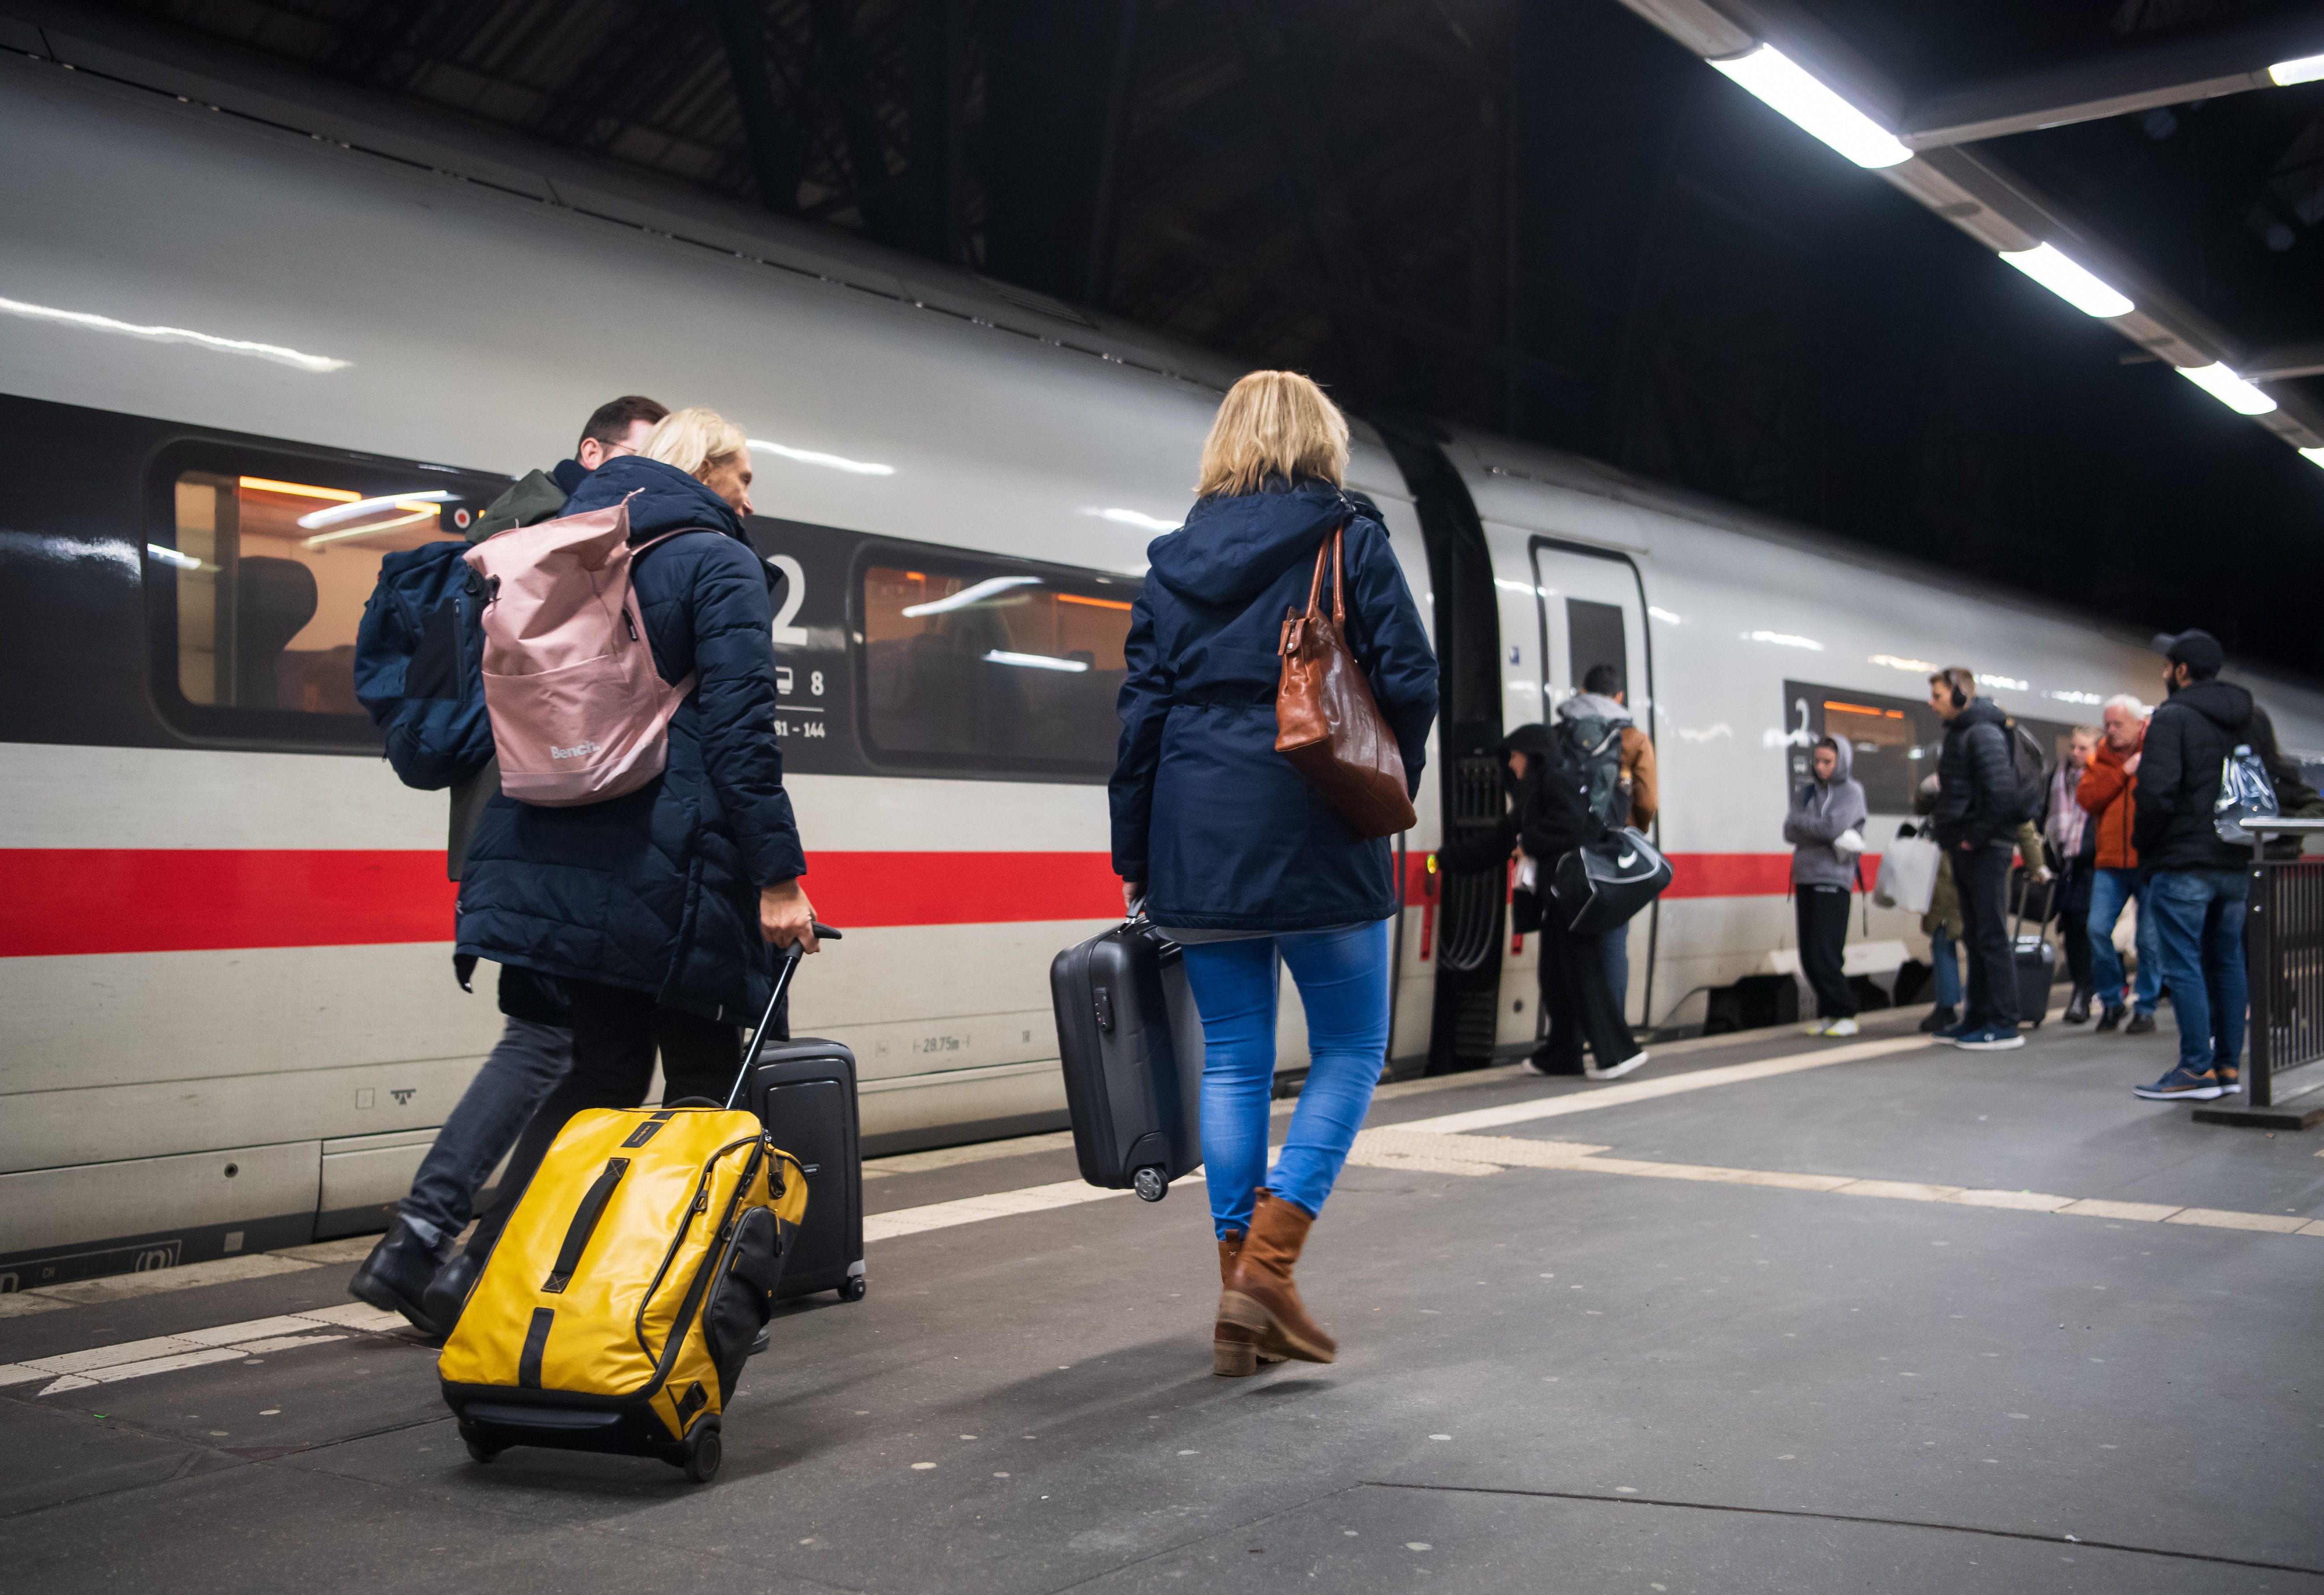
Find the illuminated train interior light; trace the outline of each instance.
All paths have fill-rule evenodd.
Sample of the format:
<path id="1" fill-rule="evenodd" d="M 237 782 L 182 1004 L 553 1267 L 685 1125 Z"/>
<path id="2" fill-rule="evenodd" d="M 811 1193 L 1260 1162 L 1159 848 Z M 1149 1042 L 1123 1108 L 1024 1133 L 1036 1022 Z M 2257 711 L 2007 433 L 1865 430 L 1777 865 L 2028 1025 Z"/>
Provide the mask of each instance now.
<path id="1" fill-rule="evenodd" d="M 951 612 L 996 599 L 1011 588 L 1040 585 L 1040 577 L 1021 575 L 992 577 L 941 598 L 903 608 L 899 612 L 905 618 L 918 618 Z"/>
<path id="2" fill-rule="evenodd" d="M 1085 660 L 994 650 L 982 656 L 983 661 L 1010 666 L 1041 668 L 1073 673 L 1085 673 L 1092 666 Z"/>

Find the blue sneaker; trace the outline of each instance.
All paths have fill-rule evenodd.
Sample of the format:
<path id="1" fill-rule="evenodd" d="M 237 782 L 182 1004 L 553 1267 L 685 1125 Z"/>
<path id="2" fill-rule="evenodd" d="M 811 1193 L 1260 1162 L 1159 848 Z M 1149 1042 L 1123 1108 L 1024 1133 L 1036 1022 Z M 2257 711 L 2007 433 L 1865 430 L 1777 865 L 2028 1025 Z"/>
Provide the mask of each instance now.
<path id="1" fill-rule="evenodd" d="M 1953 1044 L 1958 1049 L 1978 1051 L 1996 1051 L 2017 1048 L 2024 1046 L 2024 1039 L 2015 1026 L 1987 1025 L 1973 1030 L 1965 1030 L 1953 1039 Z"/>
<path id="2" fill-rule="evenodd" d="M 2135 1094 L 2142 1099 L 2154 1101 L 2192 1100 L 2197 1101 L 2215 1100 L 2227 1093 L 2210 1070 L 2192 1074 L 2183 1067 L 2176 1067 L 2153 1084 L 2134 1086 Z"/>

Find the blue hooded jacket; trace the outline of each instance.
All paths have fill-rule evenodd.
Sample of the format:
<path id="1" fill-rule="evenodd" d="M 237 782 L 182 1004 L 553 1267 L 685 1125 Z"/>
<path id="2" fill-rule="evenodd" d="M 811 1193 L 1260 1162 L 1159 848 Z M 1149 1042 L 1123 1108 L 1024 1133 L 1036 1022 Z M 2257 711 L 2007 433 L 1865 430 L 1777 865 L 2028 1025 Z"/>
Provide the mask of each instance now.
<path id="1" fill-rule="evenodd" d="M 806 872 L 772 723 L 777 703 L 768 568 L 751 549 L 736 514 L 697 480 L 663 463 L 621 456 L 586 476 L 564 508 L 570 515 L 628 501 L 632 542 L 694 528 L 636 558 L 632 578 L 660 676 L 673 684 L 693 671 L 698 681 L 670 721 L 665 773 L 640 790 L 604 803 L 568 808 L 535 807 L 499 795 L 486 807 L 469 850 L 458 905 L 458 952 L 549 974 L 650 992 L 661 1002 L 736 1023 L 756 1022 L 771 988 L 773 959 L 758 927 L 760 888 Z"/>
<path id="2" fill-rule="evenodd" d="M 1389 917 L 1399 901 L 1389 840 L 1360 838 L 1274 749 L 1280 628 L 1288 610 L 1305 610 L 1317 549 L 1343 521 L 1347 640 L 1399 745 L 1410 790 L 1416 792 L 1436 706 L 1436 661 L 1383 527 L 1339 489 L 1314 480 L 1290 484 L 1277 479 L 1258 493 L 1199 500 L 1183 528 L 1150 544 L 1148 578 L 1134 607 L 1119 710 L 1123 727 L 1111 791 L 1113 869 L 1127 880 L 1146 883 L 1148 914 L 1162 926 L 1264 934 L 1331 927 Z"/>

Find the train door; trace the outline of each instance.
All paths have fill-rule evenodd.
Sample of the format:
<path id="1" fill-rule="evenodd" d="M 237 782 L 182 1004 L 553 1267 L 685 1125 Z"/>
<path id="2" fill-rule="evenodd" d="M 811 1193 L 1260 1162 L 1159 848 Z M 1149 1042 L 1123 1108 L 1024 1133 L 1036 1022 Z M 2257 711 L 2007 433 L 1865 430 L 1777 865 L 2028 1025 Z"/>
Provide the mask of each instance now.
<path id="1" fill-rule="evenodd" d="M 1537 537 L 1530 543 L 1538 613 L 1544 722 L 1554 723 L 1562 705 L 1582 690 L 1594 668 L 1610 665 L 1618 671 L 1626 703 L 1639 728 L 1652 733 L 1653 671 L 1642 578 L 1630 558 L 1617 552 Z M 1628 927 L 1626 987 L 1616 992 L 1630 1022 L 1643 1025 L 1651 1010 L 1653 964 L 1660 904 L 1633 920 Z"/>

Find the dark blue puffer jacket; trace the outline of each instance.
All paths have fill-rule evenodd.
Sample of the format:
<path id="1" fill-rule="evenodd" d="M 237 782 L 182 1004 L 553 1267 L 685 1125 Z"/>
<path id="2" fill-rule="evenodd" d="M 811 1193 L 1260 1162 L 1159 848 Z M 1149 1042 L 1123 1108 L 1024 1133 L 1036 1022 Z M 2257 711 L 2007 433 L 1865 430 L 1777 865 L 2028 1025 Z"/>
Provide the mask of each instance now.
<path id="1" fill-rule="evenodd" d="M 571 808 L 537 807 L 499 795 L 487 806 L 471 845 L 458 902 L 458 951 L 508 964 L 656 994 L 662 1002 L 733 1022 L 755 1022 L 770 991 L 773 958 L 759 930 L 759 888 L 806 872 L 772 723 L 777 702 L 768 572 L 731 509 L 695 478 L 659 462 L 622 456 L 589 475 L 564 508 L 569 515 L 628 500 L 632 542 L 691 527 L 707 534 L 677 536 L 637 558 L 632 576 L 660 676 L 674 683 L 694 671 L 698 683 L 670 721 L 665 774 L 641 789 L 608 802 Z"/>
<path id="2" fill-rule="evenodd" d="M 1288 608 L 1305 609 L 1317 548 L 1343 521 L 1348 641 L 1400 746 L 1411 790 L 1416 792 L 1436 706 L 1436 660 L 1382 526 L 1329 484 L 1276 482 L 1258 493 L 1199 500 L 1183 528 L 1149 545 L 1150 572 L 1133 613 L 1119 711 L 1124 726 L 1111 788 L 1113 869 L 1126 880 L 1148 884 L 1148 914 L 1163 927 L 1271 933 L 1329 927 L 1388 917 L 1398 906 L 1390 841 L 1360 838 L 1274 749 L 1280 630 Z"/>

